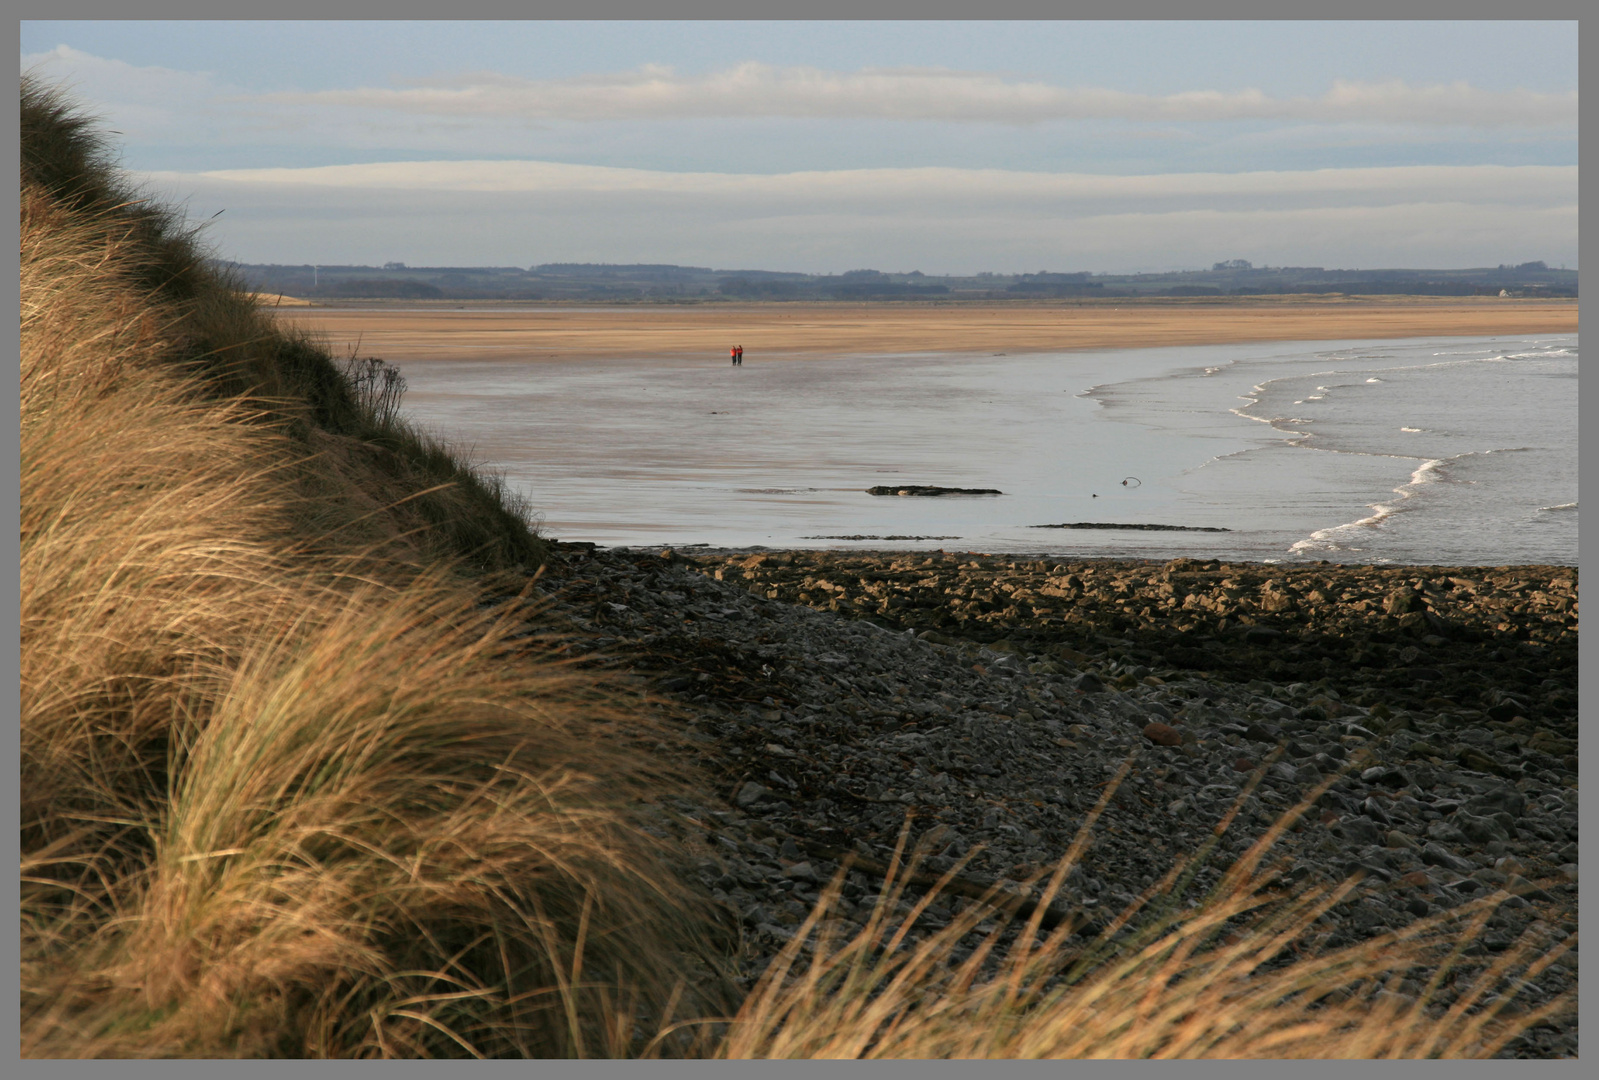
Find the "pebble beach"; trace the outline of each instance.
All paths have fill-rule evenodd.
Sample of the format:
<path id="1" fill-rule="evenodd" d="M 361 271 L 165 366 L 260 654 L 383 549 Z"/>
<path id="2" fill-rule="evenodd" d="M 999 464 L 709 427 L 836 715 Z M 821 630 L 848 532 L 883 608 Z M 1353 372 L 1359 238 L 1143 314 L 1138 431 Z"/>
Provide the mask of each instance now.
<path id="1" fill-rule="evenodd" d="M 1276 848 L 1283 888 L 1360 876 L 1358 889 L 1323 919 L 1320 941 L 1336 949 L 1503 890 L 1507 896 L 1451 977 L 1460 988 L 1525 934 L 1554 948 L 1577 933 L 1577 569 L 1570 567 L 1283 566 L 1191 560 L 1051 560 L 940 552 L 670 551 L 559 544 L 555 570 L 541 581 L 572 654 L 638 679 L 676 737 L 661 744 L 710 779 L 708 797 L 663 800 L 657 826 L 697 854 L 694 870 L 741 932 L 741 976 L 750 984 L 792 937 L 845 857 L 852 861 L 836 916 L 858 927 L 877 900 L 903 828 L 925 858 L 913 890 L 967 860 L 919 925 L 928 932 L 985 891 L 1025 906 L 1032 884 L 1054 867 L 1117 769 L 1131 768 L 1094 830 L 1093 841 L 1046 914 L 1093 932 L 1207 841 L 1235 803 L 1238 812 L 1186 887 L 1201 896 L 1265 830 L 1318 784 L 1331 784 Z M 1503 1052 L 1520 1058 L 1576 1055 L 1576 1017 L 1535 1027 Z M 1517 992 L 1524 1008 L 1576 987 L 1575 941 L 1565 955 Z M 1426 972 L 1411 972 L 1400 992 L 1419 992 Z"/>

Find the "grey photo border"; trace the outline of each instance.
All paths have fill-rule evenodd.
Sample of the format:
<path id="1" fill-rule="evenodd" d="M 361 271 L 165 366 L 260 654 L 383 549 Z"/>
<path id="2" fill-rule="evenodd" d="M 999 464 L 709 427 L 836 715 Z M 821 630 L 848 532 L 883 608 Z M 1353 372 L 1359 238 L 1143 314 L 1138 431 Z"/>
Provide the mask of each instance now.
<path id="1" fill-rule="evenodd" d="M 719 20 L 780 20 L 802 10 L 806 20 L 970 20 L 975 6 L 944 0 L 811 0 L 806 4 L 720 0 L 679 0 L 648 5 L 639 0 L 548 0 L 530 5 L 498 0 L 470 0 L 449 10 L 454 19 Z M 721 1076 L 786 1077 L 845 1075 L 934 1080 L 968 1077 L 973 1070 L 964 1062 L 544 1062 L 533 1067 L 539 1077 L 638 1075 L 691 1078 Z M 335 1076 L 376 1075 L 433 1077 L 442 1071 L 429 1062 L 136 1062 L 22 1061 L 16 1076 L 145 1078 Z M 1215 0 L 1196 6 L 1165 0 L 1083 0 L 1069 5 L 1035 0 L 991 0 L 979 8 L 984 21 L 1098 19 L 1300 20 L 1314 16 L 1321 5 L 1243 0 Z M 113 6 L 106 0 L 22 0 L 18 27 L 29 19 L 235 19 L 260 10 L 259 5 L 202 3 L 195 0 L 150 0 Z M 1481 20 L 1504 16 L 1505 6 L 1481 0 L 1405 0 L 1401 3 L 1353 0 L 1338 7 L 1339 21 L 1411 19 Z M 1291 1075 L 1337 1077 L 1446 1074 L 1453 1080 L 1504 1076 L 1503 1064 L 1492 1062 L 1320 1062 L 1295 1062 Z M 280 1 L 271 8 L 277 19 L 431 19 L 438 7 L 413 0 Z M 982 1070 L 1009 1078 L 1149 1075 L 1148 1069 L 1173 1076 L 1174 1065 L 1139 1062 L 1048 1063 L 1017 1062 L 985 1063 Z M 11 691 L 7 700 L 19 710 L 20 582 L 7 577 L 3 591 L 10 645 L 0 660 Z M 1281 1076 L 1283 1062 L 1204 1062 L 1182 1064 L 1184 1078 L 1245 1080 Z M 1536 0 L 1513 9 L 1522 20 L 1578 20 L 1581 6 L 1572 0 Z M 6 547 L 19 557 L 19 479 L 8 471 Z M 514 1061 L 452 1065 L 476 1076 L 529 1076 L 528 1066 Z M 1539 1077 L 1581 1076 L 1579 1061 L 1517 1062 Z M 11 1004 L 6 1021 L 20 1041 L 18 984 L 6 983 Z M 8 848 L 16 866 L 18 807 L 8 802 Z M 20 430 L 7 425 L 1 433 L 12 461 L 20 458 Z M 1579 646 L 1579 677 L 1594 669 L 1594 648 Z M 3 943 L 12 971 L 17 971 L 19 942 L 14 934 Z M 10 739 L 4 749 L 13 777 L 19 764 L 17 742 Z M 1582 764 L 1599 753 L 1591 738 L 1578 755 Z M 13 372 L 21 363 L 14 338 L 6 353 Z M 1593 800 L 1579 795 L 1581 818 L 1593 816 Z M 8 160 L 20 164 L 15 125 Z M 14 240 L 20 235 L 16 219 L 9 219 Z M 1581 721 L 1593 712 L 1579 705 Z"/>

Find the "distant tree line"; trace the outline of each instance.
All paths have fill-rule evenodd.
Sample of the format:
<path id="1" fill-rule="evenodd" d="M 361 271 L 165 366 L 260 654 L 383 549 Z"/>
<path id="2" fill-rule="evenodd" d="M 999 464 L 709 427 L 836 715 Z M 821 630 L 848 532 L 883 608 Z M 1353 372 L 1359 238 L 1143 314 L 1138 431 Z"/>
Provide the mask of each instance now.
<path id="1" fill-rule="evenodd" d="M 624 301 L 695 303 L 720 299 L 754 301 L 846 300 L 1018 300 L 1144 297 L 1202 298 L 1251 295 L 1312 294 L 1465 296 L 1494 295 L 1577 297 L 1578 271 L 1550 268 L 1541 260 L 1489 268 L 1360 270 L 1257 266 L 1242 258 L 1215 262 L 1209 270 L 1127 274 L 1043 271 L 1017 274 L 928 275 L 920 271 L 889 272 L 861 267 L 833 275 L 747 269 L 730 270 L 667 264 L 543 263 L 528 267 L 425 267 L 392 260 L 380 267 L 349 265 L 226 264 L 256 291 L 328 299 Z"/>

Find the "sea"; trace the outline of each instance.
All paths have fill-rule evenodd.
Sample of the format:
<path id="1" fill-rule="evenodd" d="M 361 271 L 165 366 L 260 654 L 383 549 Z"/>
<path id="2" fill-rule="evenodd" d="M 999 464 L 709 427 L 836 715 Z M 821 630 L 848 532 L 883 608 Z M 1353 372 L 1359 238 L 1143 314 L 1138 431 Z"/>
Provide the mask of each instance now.
<path id="1" fill-rule="evenodd" d="M 923 354 L 765 359 L 751 352 L 741 368 L 720 359 L 407 361 L 403 413 L 499 475 L 532 507 L 541 532 L 557 539 L 626 547 L 906 549 L 1058 557 L 1212 558 L 1229 561 L 1485 566 L 1578 563 L 1578 340 L 1575 334 L 1162 347 L 1008 355 Z M 912 485 L 996 489 L 1002 494 L 931 497 L 868 494 L 866 489 Z"/>

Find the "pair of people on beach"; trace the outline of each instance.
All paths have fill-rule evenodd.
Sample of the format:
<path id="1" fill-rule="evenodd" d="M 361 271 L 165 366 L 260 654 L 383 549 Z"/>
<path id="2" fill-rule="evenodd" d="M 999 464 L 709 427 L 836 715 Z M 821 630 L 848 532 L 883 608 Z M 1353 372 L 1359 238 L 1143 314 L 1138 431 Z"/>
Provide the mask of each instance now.
<path id="1" fill-rule="evenodd" d="M 730 348 L 730 354 L 732 365 L 741 367 L 743 355 L 743 346 L 734 346 Z"/>

